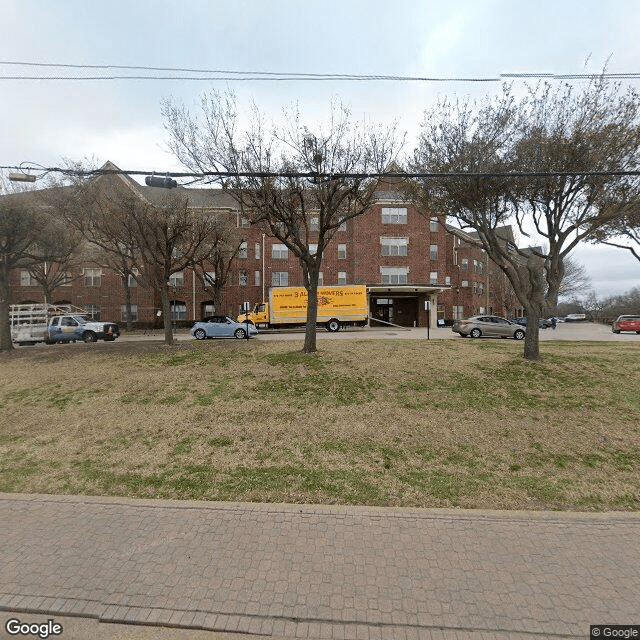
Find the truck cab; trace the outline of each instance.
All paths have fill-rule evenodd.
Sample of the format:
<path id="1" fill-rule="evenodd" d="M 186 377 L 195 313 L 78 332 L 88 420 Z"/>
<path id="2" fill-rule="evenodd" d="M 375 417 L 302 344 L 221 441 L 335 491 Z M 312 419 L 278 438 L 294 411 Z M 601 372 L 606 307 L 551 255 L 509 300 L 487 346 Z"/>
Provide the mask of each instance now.
<path id="1" fill-rule="evenodd" d="M 269 305 L 268 301 L 255 304 L 253 311 L 245 312 L 241 313 L 237 318 L 237 322 L 249 322 L 253 324 L 257 327 L 261 327 L 268 326 L 270 322 Z"/>
<path id="2" fill-rule="evenodd" d="M 69 342 L 81 340 L 85 342 L 94 342 L 100 339 L 107 341 L 115 340 L 119 335 L 119 326 L 114 323 L 105 323 L 92 321 L 89 317 L 82 315 L 65 315 L 61 316 L 55 316 L 50 319 L 46 333 L 46 342 L 50 343 Z"/>

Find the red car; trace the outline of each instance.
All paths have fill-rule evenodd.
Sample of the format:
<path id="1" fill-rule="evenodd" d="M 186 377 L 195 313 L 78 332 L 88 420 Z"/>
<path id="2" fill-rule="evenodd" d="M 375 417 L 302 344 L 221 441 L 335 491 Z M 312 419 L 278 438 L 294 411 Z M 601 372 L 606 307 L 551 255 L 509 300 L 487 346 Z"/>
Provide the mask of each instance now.
<path id="1" fill-rule="evenodd" d="M 622 331 L 628 331 L 640 334 L 640 315 L 620 315 L 612 325 L 612 332 L 618 334 Z"/>

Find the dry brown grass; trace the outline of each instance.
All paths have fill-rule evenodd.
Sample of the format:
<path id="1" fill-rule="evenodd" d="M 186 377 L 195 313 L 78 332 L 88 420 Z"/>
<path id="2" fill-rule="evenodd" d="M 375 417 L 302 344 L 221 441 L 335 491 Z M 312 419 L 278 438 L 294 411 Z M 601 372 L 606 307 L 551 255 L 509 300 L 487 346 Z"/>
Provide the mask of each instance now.
<path id="1" fill-rule="evenodd" d="M 546 343 L 541 364 L 523 362 L 518 344 L 503 342 L 378 340 L 322 341 L 320 353 L 310 357 L 294 351 L 291 342 L 221 341 L 167 347 L 146 343 L 98 345 L 24 349 L 12 356 L 0 356 L 0 490 L 7 491 L 209 499 L 487 508 L 640 509 L 640 400 L 629 380 L 640 379 L 639 349 L 635 343 Z"/>

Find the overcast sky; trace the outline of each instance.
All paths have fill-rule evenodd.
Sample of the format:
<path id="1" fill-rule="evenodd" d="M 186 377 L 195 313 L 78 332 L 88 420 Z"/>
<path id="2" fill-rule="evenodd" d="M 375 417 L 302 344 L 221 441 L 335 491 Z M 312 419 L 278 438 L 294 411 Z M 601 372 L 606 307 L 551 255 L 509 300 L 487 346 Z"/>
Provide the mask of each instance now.
<path id="1" fill-rule="evenodd" d="M 148 75 L 154 73 L 119 69 L 82 69 L 14 65 L 7 62 L 142 66 L 237 71 L 445 77 L 494 78 L 503 73 L 579 73 L 600 71 L 608 59 L 609 72 L 640 72 L 640 3 L 635 0 L 537 0 L 533 2 L 506 0 L 207 0 L 176 2 L 137 0 L 97 2 L 82 0 L 0 0 L 0 165 L 15 165 L 24 161 L 57 167 L 66 159 L 92 158 L 101 163 L 110 160 L 123 169 L 164 172 L 183 169 L 168 151 L 159 102 L 170 95 L 195 109 L 203 91 L 233 89 L 242 107 L 253 99 L 262 111 L 278 119 L 282 109 L 296 100 L 308 121 L 322 120 L 333 95 L 352 108 L 353 116 L 387 124 L 397 120 L 400 129 L 409 133 L 407 151 L 413 147 L 422 112 L 439 96 L 479 96 L 499 91 L 500 83 L 368 81 L 90 80 L 8 80 L 8 76 L 81 76 Z M 588 246 L 577 250 L 574 257 L 585 266 L 598 295 L 614 295 L 640 285 L 640 263 L 624 251 Z M 154 72 L 159 76 L 197 74 Z"/>

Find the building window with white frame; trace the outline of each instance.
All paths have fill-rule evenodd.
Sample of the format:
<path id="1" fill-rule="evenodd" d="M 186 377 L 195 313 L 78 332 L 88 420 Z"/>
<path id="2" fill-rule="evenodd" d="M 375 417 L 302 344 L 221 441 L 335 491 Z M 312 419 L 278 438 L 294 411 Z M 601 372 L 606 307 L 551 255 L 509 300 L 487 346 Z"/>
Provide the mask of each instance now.
<path id="1" fill-rule="evenodd" d="M 237 256 L 239 258 L 244 259 L 248 258 L 248 244 L 245 240 L 240 244 Z"/>
<path id="2" fill-rule="evenodd" d="M 338 227 L 338 231 L 347 231 L 347 221 L 345 220 L 343 220 Z"/>
<path id="3" fill-rule="evenodd" d="M 431 217 L 430 220 L 430 232 L 434 233 L 439 231 L 439 224 L 438 219 L 437 217 Z"/>
<path id="4" fill-rule="evenodd" d="M 255 243 L 254 248 L 254 256 L 256 260 L 260 260 L 261 258 L 261 244 L 259 243 Z"/>
<path id="5" fill-rule="evenodd" d="M 438 260 L 438 246 L 437 244 L 433 244 L 431 245 L 430 246 L 430 260 L 434 261 Z"/>
<path id="6" fill-rule="evenodd" d="M 184 272 L 180 271 L 170 275 L 169 278 L 169 283 L 171 287 L 176 288 L 184 286 Z"/>
<path id="7" fill-rule="evenodd" d="M 20 285 L 26 287 L 33 286 L 37 286 L 38 284 L 37 280 L 34 278 L 28 270 L 21 270 L 20 275 Z"/>
<path id="8" fill-rule="evenodd" d="M 239 285 L 242 286 L 247 286 L 248 284 L 248 275 L 246 270 L 240 268 L 239 273 Z"/>
<path id="9" fill-rule="evenodd" d="M 102 270 L 98 268 L 84 268 L 84 280 L 85 286 L 92 287 L 90 286 L 97 287 L 101 286 L 101 282 Z"/>
<path id="10" fill-rule="evenodd" d="M 384 207 L 381 209 L 382 213 L 382 224 L 407 224 L 408 216 L 407 212 L 407 208 L 401 207 Z"/>
<path id="11" fill-rule="evenodd" d="M 241 216 L 239 222 L 239 227 L 242 228 L 250 228 L 251 224 L 250 225 L 250 220 L 245 216 Z"/>
<path id="12" fill-rule="evenodd" d="M 461 271 L 466 272 L 468 271 L 469 266 L 469 262 L 467 258 L 463 258 L 461 261 Z"/>
<path id="13" fill-rule="evenodd" d="M 288 286 L 288 272 L 284 271 L 285 272 L 273 271 L 272 274 L 272 286 Z"/>
<path id="14" fill-rule="evenodd" d="M 381 247 L 381 256 L 407 256 L 408 252 L 408 245 L 409 239 L 405 237 L 402 238 L 398 237 L 380 237 Z"/>
<path id="15" fill-rule="evenodd" d="M 380 267 L 381 279 L 382 284 L 408 284 L 408 279 L 409 267 Z"/>
<path id="16" fill-rule="evenodd" d="M 437 284 L 438 280 L 438 272 L 430 272 L 430 284 Z"/>
<path id="17" fill-rule="evenodd" d="M 138 319 L 138 308 L 136 304 L 130 304 L 130 320 L 135 323 Z M 121 321 L 126 323 L 127 317 L 126 304 L 121 304 Z"/>
<path id="18" fill-rule="evenodd" d="M 315 255 L 317 254 L 318 246 L 317 244 L 309 244 L 308 246 L 310 255 Z"/>
<path id="19" fill-rule="evenodd" d="M 185 302 L 181 301 L 172 300 L 170 303 L 172 320 L 179 321 L 183 320 L 187 320 L 187 308 Z"/>
<path id="20" fill-rule="evenodd" d="M 257 270 L 255 271 L 254 272 L 254 285 L 256 286 L 260 286 L 261 284 L 261 271 Z"/>
<path id="21" fill-rule="evenodd" d="M 285 260 L 288 259 L 288 249 L 286 245 L 282 244 L 272 244 L 272 259 L 281 259 Z"/>
<path id="22" fill-rule="evenodd" d="M 343 271 L 338 271 L 337 278 L 337 284 L 340 285 L 346 285 L 347 283 L 347 272 Z"/>
<path id="23" fill-rule="evenodd" d="M 319 229 L 319 216 L 317 215 L 311 215 L 309 219 L 309 230 L 313 232 L 317 232 Z"/>
<path id="24" fill-rule="evenodd" d="M 347 257 L 347 245 L 345 244 L 338 244 L 338 259 L 346 259 Z"/>
<path id="25" fill-rule="evenodd" d="M 324 286 L 324 278 L 323 273 L 321 270 L 318 274 L 318 286 Z"/>
<path id="26" fill-rule="evenodd" d="M 216 272 L 214 271 L 206 271 L 203 276 L 205 287 L 211 287 L 215 286 L 216 278 Z"/>

